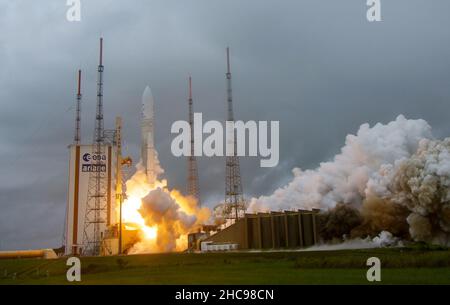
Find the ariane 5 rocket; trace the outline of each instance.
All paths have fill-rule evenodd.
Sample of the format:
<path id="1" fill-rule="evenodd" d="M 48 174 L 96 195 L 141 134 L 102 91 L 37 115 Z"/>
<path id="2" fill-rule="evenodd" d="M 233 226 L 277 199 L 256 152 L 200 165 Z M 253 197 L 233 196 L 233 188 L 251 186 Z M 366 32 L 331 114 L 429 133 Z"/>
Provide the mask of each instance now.
<path id="1" fill-rule="evenodd" d="M 157 176 L 163 172 L 159 164 L 158 157 L 154 144 L 154 99 L 151 91 L 149 86 L 147 86 L 144 91 L 142 98 L 142 107 L 141 130 L 141 154 L 142 164 L 144 168 L 149 183 L 153 184 L 157 178 Z"/>

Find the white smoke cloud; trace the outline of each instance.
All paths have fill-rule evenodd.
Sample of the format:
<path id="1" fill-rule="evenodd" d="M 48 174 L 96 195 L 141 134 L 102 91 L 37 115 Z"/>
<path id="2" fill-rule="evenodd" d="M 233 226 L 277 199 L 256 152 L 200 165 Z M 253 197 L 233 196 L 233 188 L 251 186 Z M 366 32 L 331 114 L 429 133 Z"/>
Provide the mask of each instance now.
<path id="1" fill-rule="evenodd" d="M 429 140 L 425 139 L 421 141 L 416 154 L 410 158 L 396 162 L 395 166 L 391 168 L 391 172 L 387 174 L 381 182 L 384 185 L 387 176 L 390 180 L 388 187 L 387 192 L 383 193 L 384 197 L 389 199 L 396 203 L 407 207 L 412 213 L 407 217 L 407 221 L 410 227 L 409 231 L 411 236 L 416 240 L 439 244 L 450 245 L 450 138 L 443 140 Z"/>
<path id="2" fill-rule="evenodd" d="M 431 127 L 423 120 L 409 120 L 400 114 L 396 120 L 385 125 L 379 123 L 371 128 L 368 124 L 362 124 L 356 135 L 348 135 L 340 153 L 334 157 L 332 161 L 321 163 L 317 169 L 303 171 L 298 168 L 293 169 L 294 179 L 286 186 L 278 189 L 271 195 L 252 199 L 249 207 L 250 211 L 280 210 L 321 208 L 325 209 L 334 207 L 338 203 L 360 205 L 366 196 L 368 184 L 372 177 L 379 174 L 379 170 L 390 166 L 400 159 L 408 158 L 415 153 L 422 138 L 432 138 Z"/>
<path id="3" fill-rule="evenodd" d="M 297 168 L 293 170 L 294 178 L 288 185 L 277 190 L 271 195 L 252 199 L 248 210 L 253 211 L 304 209 L 318 208 L 331 211 L 338 204 L 350 205 L 362 212 L 364 219 L 363 224 L 351 232 L 371 232 L 378 226 L 387 226 L 395 232 L 401 232 L 401 226 L 395 226 L 402 221 L 409 226 L 409 234 L 413 240 L 445 245 L 450 245 L 450 138 L 443 140 L 432 140 L 431 127 L 423 120 L 409 120 L 400 115 L 396 120 L 385 125 L 379 123 L 371 128 L 368 124 L 362 124 L 356 135 L 348 135 L 341 151 L 332 161 L 321 163 L 317 169 L 303 171 Z"/>

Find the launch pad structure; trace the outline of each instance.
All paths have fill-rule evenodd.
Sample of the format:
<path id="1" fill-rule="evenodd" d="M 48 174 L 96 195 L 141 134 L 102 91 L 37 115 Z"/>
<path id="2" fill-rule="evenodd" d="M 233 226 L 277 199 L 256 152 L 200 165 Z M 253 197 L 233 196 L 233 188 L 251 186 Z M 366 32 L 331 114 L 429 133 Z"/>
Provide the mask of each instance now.
<path id="1" fill-rule="evenodd" d="M 65 227 L 64 250 L 65 255 L 101 256 L 123 254 L 139 240 L 139 228 L 132 228 L 122 222 L 122 204 L 126 198 L 123 176 L 123 170 L 132 164 L 131 158 L 122 156 L 122 121 L 120 117 L 116 117 L 115 130 L 104 129 L 103 104 L 103 39 L 100 38 L 99 64 L 97 70 L 97 93 L 94 136 L 91 144 L 81 144 L 81 70 L 77 76 L 75 130 L 73 142 L 69 147 L 70 156 L 69 165 L 69 179 Z M 228 249 L 257 249 L 302 247 L 314 244 L 317 240 L 316 215 L 315 211 L 305 211 L 263 214 L 245 214 L 246 206 L 242 185 L 239 160 L 237 154 L 236 131 L 229 123 L 227 131 L 227 150 L 235 153 L 226 157 L 225 200 L 221 205 L 221 214 L 226 224 L 222 227 L 215 225 L 202 225 L 200 231 L 188 235 L 189 249 L 198 249 L 203 243 L 208 251 Z M 142 164 L 150 184 L 162 173 L 154 144 L 154 98 L 148 85 L 142 97 L 141 146 Z M 192 86 L 192 79 L 189 75 L 189 93 L 188 97 L 189 115 L 189 122 L 191 129 L 191 155 L 188 160 L 187 194 L 197 199 L 200 206 L 200 196 L 197 161 L 194 152 L 194 116 Z M 227 65 L 226 76 L 227 108 L 227 121 L 234 121 L 231 66 L 230 61 L 230 49 L 226 48 Z"/>
<path id="2" fill-rule="evenodd" d="M 92 256 L 118 254 L 122 252 L 124 241 L 122 234 L 121 216 L 117 219 L 117 207 L 121 213 L 121 204 L 124 199 L 124 192 L 122 176 L 122 167 L 130 166 L 132 161 L 129 157 L 123 158 L 121 148 L 122 137 L 121 136 L 122 122 L 121 118 L 117 116 L 115 130 L 104 129 L 103 114 L 103 39 L 100 38 L 100 52 L 97 83 L 97 98 L 94 139 L 92 144 L 81 144 L 81 103 L 82 99 L 81 88 L 81 70 L 78 71 L 78 78 L 76 102 L 75 133 L 73 143 L 69 147 L 69 179 L 64 239 L 65 255 L 87 255 Z"/>

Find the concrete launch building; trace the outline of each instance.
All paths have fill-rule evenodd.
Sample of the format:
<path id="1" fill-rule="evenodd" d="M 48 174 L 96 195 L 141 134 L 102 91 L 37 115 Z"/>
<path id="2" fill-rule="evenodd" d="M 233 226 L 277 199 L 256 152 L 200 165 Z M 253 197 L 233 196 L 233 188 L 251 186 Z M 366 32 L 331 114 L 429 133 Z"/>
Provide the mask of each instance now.
<path id="1" fill-rule="evenodd" d="M 235 250 L 249 250 L 292 249 L 305 248 L 313 245 L 318 242 L 318 230 L 317 215 L 320 210 L 300 210 L 296 211 L 290 211 L 250 214 L 246 214 L 235 223 L 212 235 L 200 233 L 193 233 L 188 237 L 190 250 L 200 250 L 203 252 Z"/>

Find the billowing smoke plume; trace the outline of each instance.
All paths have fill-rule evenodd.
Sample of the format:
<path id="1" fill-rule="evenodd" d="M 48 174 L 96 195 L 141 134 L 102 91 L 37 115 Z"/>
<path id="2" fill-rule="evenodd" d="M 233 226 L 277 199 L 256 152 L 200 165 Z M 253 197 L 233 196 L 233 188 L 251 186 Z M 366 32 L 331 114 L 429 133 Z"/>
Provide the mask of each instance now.
<path id="1" fill-rule="evenodd" d="M 383 231 L 388 231 L 398 237 L 407 239 L 409 237 L 408 226 L 406 219 L 410 212 L 409 212 L 407 208 L 401 205 L 395 204 L 391 201 L 387 199 L 383 199 L 373 196 L 369 196 L 364 201 L 360 210 L 363 221 L 361 225 L 353 229 L 351 233 L 351 237 L 358 237 L 373 236 Z"/>
<path id="2" fill-rule="evenodd" d="M 369 179 L 385 165 L 389 165 L 402 158 L 408 158 L 416 152 L 420 140 L 424 138 L 431 138 L 431 127 L 423 120 L 408 120 L 399 115 L 396 120 L 386 125 L 378 124 L 371 128 L 366 124 L 362 125 L 356 135 L 347 135 L 345 145 L 341 150 L 341 153 L 335 156 L 333 161 L 321 163 L 318 169 L 303 171 L 297 167 L 293 170 L 294 178 L 287 186 L 276 190 L 273 195 L 252 200 L 250 210 L 306 208 L 332 208 L 338 203 L 361 205 L 366 195 L 366 190 Z"/>
<path id="3" fill-rule="evenodd" d="M 319 214 L 319 233 L 322 238 L 327 241 L 331 241 L 337 237 L 341 237 L 350 236 L 352 230 L 356 227 L 362 224 L 363 219 L 359 211 L 355 208 L 349 205 L 344 204 L 340 203 L 333 208 L 323 213 Z"/>
<path id="4" fill-rule="evenodd" d="M 210 213 L 209 209 L 205 207 L 201 208 L 197 205 L 196 199 L 188 196 L 186 197 L 176 190 L 168 190 L 166 180 L 157 180 L 151 185 L 142 166 L 138 165 L 136 173 L 126 182 L 128 199 L 123 203 L 123 216 L 124 222 L 138 226 L 140 233 L 140 241 L 135 244 L 129 251 L 130 254 L 138 253 L 165 252 L 183 250 L 187 248 L 187 234 L 195 230 L 198 225 L 207 221 L 210 217 Z"/>
<path id="5" fill-rule="evenodd" d="M 378 185 L 379 196 L 387 198 L 411 211 L 406 220 L 409 225 L 409 233 L 415 240 L 441 244 L 450 244 L 450 137 L 442 141 L 424 139 L 419 143 L 419 147 L 415 155 L 408 159 L 401 160 L 397 162 L 372 181 L 372 185 Z"/>
<path id="6" fill-rule="evenodd" d="M 182 210 L 176 201 L 166 192 L 160 188 L 150 191 L 142 200 L 142 205 L 139 211 L 145 221 L 145 224 L 150 227 L 157 225 L 158 229 L 156 240 L 156 245 L 161 252 L 173 251 L 176 247 L 176 240 L 179 239 L 182 234 L 187 234 L 192 227 L 197 221 L 197 216 L 188 214 Z"/>
<path id="7" fill-rule="evenodd" d="M 294 178 L 288 185 L 277 190 L 271 195 L 252 199 L 249 207 L 249 211 L 286 210 L 319 208 L 325 212 L 321 217 L 323 239 L 340 238 L 344 235 L 354 237 L 375 236 L 383 231 L 388 231 L 398 237 L 449 245 L 450 235 L 450 208 L 449 204 L 450 170 L 450 138 L 443 141 L 433 141 L 430 126 L 423 120 L 409 120 L 399 115 L 396 120 L 385 125 L 379 123 L 372 127 L 363 123 L 356 135 L 348 135 L 341 151 L 332 161 L 321 163 L 317 169 L 303 171 L 297 168 L 293 170 Z"/>

